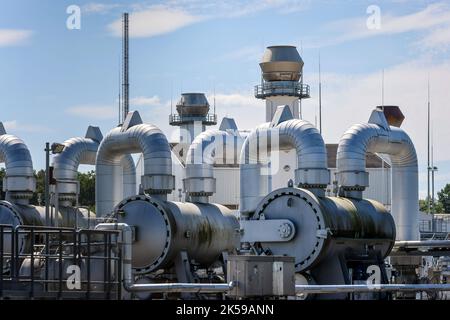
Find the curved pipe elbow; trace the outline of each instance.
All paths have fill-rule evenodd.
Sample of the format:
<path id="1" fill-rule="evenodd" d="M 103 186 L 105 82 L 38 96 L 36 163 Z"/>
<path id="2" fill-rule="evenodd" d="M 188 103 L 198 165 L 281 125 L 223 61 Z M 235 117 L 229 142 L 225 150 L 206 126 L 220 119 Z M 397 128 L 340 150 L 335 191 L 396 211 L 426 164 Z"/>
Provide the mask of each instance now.
<path id="1" fill-rule="evenodd" d="M 417 215 L 419 211 L 418 202 L 418 162 L 414 145 L 407 133 L 402 129 L 392 126 L 386 129 L 377 124 L 367 123 L 352 126 L 343 136 L 340 141 L 337 152 L 337 173 L 338 185 L 351 196 L 353 191 L 358 191 L 357 197 L 361 197 L 362 191 L 369 186 L 369 178 L 366 169 L 366 153 L 380 153 L 389 155 L 391 159 L 392 176 L 391 184 L 392 214 L 396 223 L 397 235 L 397 240 L 414 240 L 418 238 L 418 232 Z"/>
<path id="2" fill-rule="evenodd" d="M 186 163 L 186 177 L 183 181 L 185 191 L 192 200 L 200 202 L 207 202 L 207 198 L 215 193 L 216 189 L 216 183 L 213 172 L 215 164 L 231 164 L 238 165 L 239 155 L 243 142 L 243 140 L 239 133 L 232 133 L 220 130 L 210 129 L 198 135 L 193 141 L 187 152 Z"/>
<path id="3" fill-rule="evenodd" d="M 62 152 L 54 157 L 53 161 L 54 173 L 54 177 L 58 180 L 68 180 L 72 181 L 77 179 L 78 168 L 80 164 L 91 165 L 95 165 L 95 161 L 98 148 L 99 142 L 89 138 L 76 137 L 67 140 L 62 144 L 65 146 Z"/>
<path id="4" fill-rule="evenodd" d="M 265 196 L 261 175 L 261 169 L 270 159 L 270 153 L 274 151 L 295 149 L 297 160 L 297 166 L 295 172 L 295 183 L 299 186 L 310 189 L 319 190 L 323 190 L 330 181 L 330 175 L 327 166 L 327 156 L 326 147 L 323 139 L 318 130 L 310 123 L 306 121 L 298 119 L 293 119 L 282 122 L 273 128 L 267 123 L 262 125 L 253 130 L 247 137 L 243 145 L 240 158 L 240 169 L 241 189 L 240 212 L 246 214 L 254 211 L 262 196 Z M 243 185 L 243 181 L 253 186 L 249 189 L 248 185 Z"/>
<path id="5" fill-rule="evenodd" d="M 153 125 L 140 123 L 126 129 L 119 127 L 112 129 L 102 141 L 97 152 L 96 163 L 96 171 L 97 175 L 96 184 L 96 194 L 97 216 L 103 216 L 111 212 L 114 206 L 123 199 L 124 191 L 124 184 L 129 186 L 129 193 L 134 188 L 133 196 L 136 192 L 134 163 L 131 158 L 122 158 L 133 153 L 142 153 L 144 161 L 144 174 L 142 177 L 142 183 L 144 191 L 150 194 L 164 197 L 174 189 L 174 177 L 172 174 L 172 163 L 170 147 L 167 139 L 160 129 Z M 121 167 L 125 164 L 128 164 L 123 168 Z"/>
<path id="6" fill-rule="evenodd" d="M 6 172 L 4 189 L 5 189 L 8 195 L 14 198 L 14 195 L 21 197 L 29 198 L 36 189 L 36 183 L 34 174 L 32 158 L 28 148 L 24 142 L 24 141 L 13 135 L 8 134 L 0 135 L 0 162 L 5 162 L 5 172 Z"/>

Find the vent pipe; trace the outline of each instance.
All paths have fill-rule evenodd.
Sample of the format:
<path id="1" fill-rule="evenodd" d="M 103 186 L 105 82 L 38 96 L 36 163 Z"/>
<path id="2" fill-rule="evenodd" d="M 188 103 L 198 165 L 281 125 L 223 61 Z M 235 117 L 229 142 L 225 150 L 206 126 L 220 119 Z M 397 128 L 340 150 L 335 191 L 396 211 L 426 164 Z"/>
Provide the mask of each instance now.
<path id="1" fill-rule="evenodd" d="M 225 165 L 237 165 L 240 151 L 243 143 L 243 139 L 239 133 L 234 119 L 230 118 L 223 118 L 219 130 L 215 129 L 211 129 L 203 132 L 194 139 L 188 150 L 186 160 L 186 177 L 183 181 L 185 191 L 189 198 L 189 202 L 197 202 L 208 203 L 208 197 L 213 195 L 216 191 L 216 181 L 214 177 L 214 164 Z"/>
<path id="2" fill-rule="evenodd" d="M 369 186 L 369 177 L 366 168 L 366 153 L 380 153 L 389 155 L 391 159 L 392 177 L 392 214 L 396 224 L 397 233 L 397 240 L 418 240 L 418 234 L 417 215 L 419 211 L 418 202 L 418 163 L 414 145 L 406 132 L 399 128 L 404 118 L 398 107 L 383 106 L 376 109 L 372 112 L 369 123 L 354 125 L 344 134 L 339 143 L 337 154 L 337 179 L 341 190 L 347 197 L 361 198 L 365 188 Z"/>
<path id="3" fill-rule="evenodd" d="M 295 171 L 295 184 L 300 187 L 309 189 L 319 196 L 324 194 L 323 189 L 329 184 L 330 176 L 327 166 L 327 156 L 325 144 L 322 137 L 316 128 L 310 123 L 304 120 L 294 119 L 288 106 L 279 106 L 271 123 L 262 125 L 251 132 L 245 140 L 240 157 L 240 178 L 241 184 L 240 211 L 243 216 L 247 216 L 254 211 L 264 195 L 262 188 L 261 169 L 263 165 L 269 161 L 270 152 L 274 151 L 295 149 L 297 157 L 297 167 Z M 270 175 L 271 171 L 266 173 Z"/>
<path id="4" fill-rule="evenodd" d="M 28 148 L 22 140 L 13 135 L 7 134 L 3 125 L 0 121 L 0 163 L 5 163 L 5 170 L 6 174 L 3 181 L 3 189 L 6 193 L 6 200 L 18 204 L 28 204 L 36 188 L 36 183 L 34 175 L 32 159 Z"/>
<path id="5" fill-rule="evenodd" d="M 129 112 L 122 127 L 117 127 L 110 131 L 102 141 L 97 152 L 96 165 L 96 213 L 99 218 L 112 212 L 114 206 L 125 198 L 123 192 L 122 185 L 129 186 L 130 192 L 133 191 L 129 196 L 134 195 L 136 190 L 135 185 L 135 174 L 122 176 L 123 156 L 128 154 L 137 153 L 143 153 L 144 165 L 144 174 L 141 181 L 144 192 L 161 199 L 166 199 L 168 193 L 172 191 L 174 187 L 174 177 L 172 174 L 172 164 L 170 147 L 166 137 L 159 128 L 153 125 L 143 123 L 138 112 Z"/>

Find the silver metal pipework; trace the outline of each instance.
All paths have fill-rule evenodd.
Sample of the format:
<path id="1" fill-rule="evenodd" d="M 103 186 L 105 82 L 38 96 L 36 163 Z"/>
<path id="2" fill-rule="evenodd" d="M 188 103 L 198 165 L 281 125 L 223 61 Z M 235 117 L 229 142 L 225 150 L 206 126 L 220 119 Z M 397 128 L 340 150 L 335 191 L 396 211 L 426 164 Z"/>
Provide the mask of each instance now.
<path id="1" fill-rule="evenodd" d="M 122 245 L 123 277 L 123 283 L 124 289 L 130 292 L 183 292 L 206 293 L 217 293 L 230 291 L 234 286 L 234 282 L 228 283 L 176 283 L 154 284 L 135 284 L 132 268 L 132 228 L 128 225 L 124 223 L 101 223 L 94 228 L 97 230 L 121 230 L 120 236 L 121 238 L 119 243 Z"/>
<path id="2" fill-rule="evenodd" d="M 78 168 L 80 164 L 95 165 L 95 160 L 98 147 L 103 137 L 98 127 L 89 126 L 85 137 L 77 137 L 66 140 L 63 144 L 64 148 L 62 152 L 58 154 L 53 158 L 54 176 L 57 182 L 59 199 L 57 200 L 63 201 L 67 200 L 71 201 L 75 200 L 78 193 L 77 182 L 77 178 Z"/>
<path id="3" fill-rule="evenodd" d="M 183 181 L 186 194 L 189 196 L 189 201 L 194 202 L 200 202 L 207 203 L 209 196 L 213 195 L 216 191 L 216 181 L 214 177 L 214 164 L 231 164 L 238 165 L 239 155 L 243 143 L 243 139 L 238 132 L 237 127 L 225 129 L 221 126 L 221 130 L 213 129 L 207 130 L 196 137 L 189 148 L 186 159 L 186 177 Z M 233 119 L 226 119 L 231 121 L 234 123 Z"/>
<path id="4" fill-rule="evenodd" d="M 324 294 L 347 293 L 376 292 L 392 292 L 407 291 L 411 292 L 428 291 L 450 291 L 450 284 L 374 284 L 370 285 L 296 285 L 295 288 L 297 293 L 312 294 Z"/>
<path id="5" fill-rule="evenodd" d="M 380 153 L 390 155 L 392 172 L 392 208 L 391 212 L 395 220 L 397 232 L 397 240 L 414 240 L 418 239 L 417 213 L 419 212 L 418 201 L 418 166 L 415 148 L 409 136 L 401 129 L 388 124 L 382 110 L 377 109 L 372 112 L 370 123 L 354 125 L 344 134 L 339 143 L 337 154 L 337 179 L 346 196 L 361 198 L 362 192 L 369 184 L 368 174 L 365 163 L 366 153 Z"/>
<path id="6" fill-rule="evenodd" d="M 72 138 L 63 142 L 64 148 L 62 152 L 56 155 L 53 159 L 54 175 L 58 188 L 59 201 L 74 201 L 79 191 L 77 187 L 77 178 L 78 168 L 80 164 L 95 165 L 95 159 L 97 155 L 98 146 L 104 137 L 98 127 L 89 126 L 84 138 L 80 137 Z M 121 166 L 125 176 L 129 176 L 134 174 L 134 162 L 132 156 L 128 154 L 122 157 L 121 162 Z M 130 183 L 124 185 L 124 189 L 129 190 L 134 190 L 135 186 L 130 186 Z M 124 191 L 125 198 L 131 191 Z"/>
<path id="7" fill-rule="evenodd" d="M 310 123 L 304 120 L 296 119 L 292 119 L 292 114 L 288 106 L 279 106 L 274 116 L 274 119 L 270 125 L 263 125 L 253 130 L 247 137 L 242 148 L 240 159 L 240 177 L 241 185 L 240 208 L 241 214 L 247 215 L 251 212 L 254 212 L 259 202 L 266 194 L 261 194 L 261 169 L 263 164 L 269 161 L 271 151 L 295 149 L 297 156 L 297 166 L 295 172 L 295 185 L 309 190 L 318 195 L 322 195 L 324 189 L 329 182 L 330 178 L 329 170 L 327 168 L 327 156 L 325 144 L 322 137 L 316 128 Z M 268 172 L 269 175 L 273 173 Z"/>
<path id="8" fill-rule="evenodd" d="M 112 212 L 114 206 L 120 202 L 124 197 L 123 188 L 122 184 L 129 185 L 135 183 L 135 175 L 129 176 L 124 174 L 122 179 L 122 169 L 121 162 L 123 155 L 142 152 L 144 160 L 144 174 L 142 177 L 142 185 L 145 192 L 155 197 L 165 199 L 167 194 L 171 192 L 174 188 L 174 177 L 172 174 L 172 164 L 170 147 L 167 139 L 160 129 L 153 125 L 149 124 L 143 124 L 138 111 L 129 112 L 122 127 L 112 129 L 102 141 L 97 152 L 96 165 L 96 211 L 97 217 L 101 217 Z M 133 191 L 133 195 L 136 191 L 136 187 Z"/>
<path id="9" fill-rule="evenodd" d="M 36 183 L 34 175 L 32 159 L 28 148 L 22 140 L 13 135 L 7 134 L 2 123 L 0 121 L 0 163 L 5 163 L 5 168 L 6 174 L 4 180 L 4 191 L 6 191 L 6 200 L 16 203 L 27 204 L 36 188 Z"/>

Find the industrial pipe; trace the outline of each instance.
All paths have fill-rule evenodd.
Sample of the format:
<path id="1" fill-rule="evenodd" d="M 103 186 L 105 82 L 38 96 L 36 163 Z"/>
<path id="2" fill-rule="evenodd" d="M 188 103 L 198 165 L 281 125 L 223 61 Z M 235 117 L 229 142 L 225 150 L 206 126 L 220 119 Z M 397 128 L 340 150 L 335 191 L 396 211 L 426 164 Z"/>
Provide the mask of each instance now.
<path id="1" fill-rule="evenodd" d="M 265 194 L 261 194 L 260 190 L 261 182 L 261 166 L 269 161 L 270 152 L 274 151 L 295 149 L 297 157 L 297 166 L 295 172 L 295 184 L 300 187 L 308 189 L 317 195 L 323 195 L 323 190 L 329 182 L 330 178 L 329 171 L 327 168 L 327 156 L 325 144 L 322 137 L 316 128 L 310 123 L 304 120 L 296 119 L 292 119 L 292 114 L 287 106 L 279 106 L 274 116 L 274 121 L 269 125 L 264 125 L 257 128 L 250 133 L 244 142 L 240 158 L 240 177 L 241 185 L 240 208 L 241 214 L 247 215 L 255 210 L 259 202 Z"/>
<path id="2" fill-rule="evenodd" d="M 241 149 L 243 143 L 243 139 L 238 132 L 237 127 L 234 128 L 224 129 L 221 124 L 221 130 L 211 129 L 201 133 L 194 139 L 188 150 L 186 160 L 186 177 L 183 181 L 186 194 L 189 196 L 189 201 L 207 203 L 209 196 L 213 195 L 216 191 L 216 181 L 214 177 L 214 164 L 238 164 L 238 153 Z M 224 118 L 222 125 L 225 120 L 234 122 L 233 119 Z"/>
<path id="3" fill-rule="evenodd" d="M 411 292 L 428 291 L 450 291 L 450 284 L 373 284 L 371 285 L 295 285 L 296 293 L 313 294 L 325 294 L 348 293 L 378 292 L 403 292 L 407 291 Z"/>
<path id="4" fill-rule="evenodd" d="M 27 204 L 36 188 L 36 183 L 34 175 L 32 159 L 28 148 L 22 140 L 13 135 L 7 134 L 2 123 L 0 121 L 0 163 L 5 163 L 5 171 L 6 173 L 3 187 L 6 192 L 6 200 L 14 203 Z"/>
<path id="5" fill-rule="evenodd" d="M 362 198 L 362 192 L 369 184 L 366 168 L 366 153 L 378 153 L 387 154 L 391 156 L 392 179 L 392 208 L 391 212 L 395 220 L 397 232 L 397 240 L 414 240 L 418 239 L 417 215 L 419 211 L 418 202 L 418 166 L 415 148 L 410 138 L 401 128 L 389 126 L 382 110 L 376 108 L 372 113 L 370 123 L 354 125 L 344 134 L 339 143 L 337 154 L 337 177 L 338 183 L 347 197 Z"/>
<path id="6" fill-rule="evenodd" d="M 421 248 L 425 247 L 434 248 L 450 248 L 450 240 L 425 240 L 423 241 L 396 241 L 394 247 L 395 248 L 416 248 L 420 247 Z"/>
<path id="7" fill-rule="evenodd" d="M 144 174 L 142 177 L 142 185 L 145 192 L 150 194 L 154 197 L 166 199 L 167 194 L 173 190 L 174 186 L 174 177 L 172 174 L 172 164 L 170 147 L 166 137 L 156 126 L 148 124 L 143 124 L 138 111 L 128 113 L 123 126 L 112 129 L 102 141 L 97 152 L 96 165 L 96 213 L 99 218 L 110 213 L 113 209 L 124 197 L 122 184 L 131 185 L 135 182 L 135 176 L 122 175 L 123 170 L 121 164 L 121 160 L 123 155 L 142 152 L 144 160 Z M 130 186 L 129 190 L 137 191 Z"/>
<path id="8" fill-rule="evenodd" d="M 101 223 L 94 228 L 97 230 L 120 230 L 120 241 L 118 242 L 122 247 L 122 256 L 123 266 L 122 270 L 123 278 L 123 285 L 125 290 L 131 292 L 181 292 L 204 293 L 218 293 L 230 291 L 235 285 L 233 282 L 227 283 L 172 283 L 150 284 L 135 284 L 132 269 L 132 228 L 128 225 L 124 223 Z"/>

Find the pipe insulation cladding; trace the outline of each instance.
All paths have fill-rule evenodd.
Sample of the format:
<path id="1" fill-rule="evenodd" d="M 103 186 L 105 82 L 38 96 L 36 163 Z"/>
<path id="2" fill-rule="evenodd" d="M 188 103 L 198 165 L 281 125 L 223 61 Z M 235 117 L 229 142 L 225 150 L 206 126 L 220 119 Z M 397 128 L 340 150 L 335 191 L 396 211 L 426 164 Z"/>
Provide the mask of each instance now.
<path id="1" fill-rule="evenodd" d="M 331 197 L 318 197 L 310 191 L 305 189 L 288 187 L 275 190 L 266 196 L 258 206 L 252 218 L 254 220 L 262 220 L 287 219 L 294 224 L 296 232 L 294 238 L 287 242 L 262 242 L 258 244 L 263 252 L 269 252 L 274 255 L 287 255 L 295 257 L 295 266 L 297 272 L 312 270 L 319 264 L 330 264 L 330 258 L 349 255 L 366 255 L 369 247 L 378 252 L 383 259 L 389 254 L 395 242 L 395 225 L 392 217 L 382 204 L 372 200 Z"/>
<path id="2" fill-rule="evenodd" d="M 392 176 L 392 208 L 391 213 L 395 220 L 397 232 L 397 240 L 417 240 L 419 236 L 417 215 L 419 211 L 418 196 L 418 162 L 414 145 L 407 133 L 403 130 L 394 126 L 389 126 L 382 110 L 377 109 L 372 112 L 370 123 L 353 125 L 342 137 L 337 150 L 337 176 L 338 184 L 348 196 L 360 197 L 362 192 L 369 184 L 369 178 L 366 169 L 366 153 L 380 153 L 389 155 L 391 160 Z"/>
<path id="3" fill-rule="evenodd" d="M 269 125 L 265 124 L 254 129 L 247 137 L 243 145 L 240 158 L 240 178 L 241 184 L 240 207 L 240 212 L 245 216 L 255 211 L 257 206 L 265 194 L 261 194 L 262 166 L 270 160 L 270 152 L 274 151 L 295 149 L 297 157 L 297 166 L 295 172 L 295 185 L 308 189 L 320 195 L 330 180 L 330 175 L 327 166 L 327 155 L 324 141 L 318 130 L 310 123 L 304 120 L 296 119 L 292 119 L 292 114 L 288 106 L 279 106 L 274 116 L 274 120 Z M 265 174 L 272 174 L 272 171 Z"/>
<path id="4" fill-rule="evenodd" d="M 28 203 L 28 202 L 36 188 L 36 183 L 33 168 L 32 158 L 28 148 L 22 140 L 13 135 L 7 134 L 2 123 L 0 121 L 0 163 L 5 163 L 5 176 L 3 186 L 8 201 L 15 202 Z"/>
<path id="5" fill-rule="evenodd" d="M 203 132 L 194 139 L 188 150 L 186 160 L 186 177 L 183 181 L 185 191 L 191 202 L 200 202 L 207 203 L 209 196 L 213 195 L 216 191 L 216 181 L 214 177 L 214 164 L 225 165 L 238 165 L 240 151 L 243 143 L 243 139 L 240 135 L 233 119 L 224 118 L 221 125 L 220 130 L 212 129 Z M 231 126 L 225 127 L 225 123 L 231 124 Z"/>
<path id="6" fill-rule="evenodd" d="M 58 188 L 58 193 L 60 200 L 74 200 L 77 193 L 77 182 L 78 168 L 80 164 L 87 165 L 95 165 L 98 148 L 103 138 L 101 131 L 98 127 L 89 126 L 86 133 L 85 137 L 77 137 L 66 140 L 63 144 L 64 148 L 62 152 L 58 154 L 53 158 L 54 176 L 57 182 Z M 135 168 L 133 158 L 128 154 L 120 158 L 120 165 L 125 177 L 129 177 L 135 174 Z M 124 185 L 124 196 L 132 195 L 134 191 L 132 182 Z M 125 178 L 124 182 L 128 181 Z"/>
<path id="7" fill-rule="evenodd" d="M 240 246 L 240 229 L 238 220 L 232 211 L 221 205 L 216 204 L 188 203 L 165 201 L 144 195 L 138 195 L 126 199 L 117 205 L 114 211 L 114 215 L 118 223 L 125 223 L 134 229 L 132 264 L 135 273 L 148 273 L 162 268 L 171 267 L 176 257 L 184 250 L 188 255 L 189 259 L 193 259 L 198 263 L 208 265 L 215 263 L 223 252 L 231 252 Z"/>
<path id="8" fill-rule="evenodd" d="M 129 112 L 122 126 L 112 129 L 102 141 L 97 152 L 96 165 L 96 213 L 98 218 L 111 213 L 114 207 L 123 199 L 136 193 L 135 185 L 136 181 L 135 173 L 129 174 L 122 169 L 123 156 L 130 154 L 142 152 L 144 160 L 144 174 L 142 178 L 142 186 L 145 192 L 159 198 L 165 199 L 167 194 L 174 190 L 174 177 L 172 173 L 172 164 L 170 147 L 166 137 L 159 128 L 150 124 L 143 124 L 138 111 Z"/>

